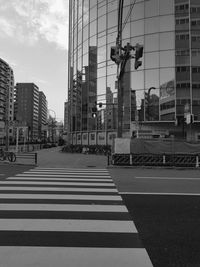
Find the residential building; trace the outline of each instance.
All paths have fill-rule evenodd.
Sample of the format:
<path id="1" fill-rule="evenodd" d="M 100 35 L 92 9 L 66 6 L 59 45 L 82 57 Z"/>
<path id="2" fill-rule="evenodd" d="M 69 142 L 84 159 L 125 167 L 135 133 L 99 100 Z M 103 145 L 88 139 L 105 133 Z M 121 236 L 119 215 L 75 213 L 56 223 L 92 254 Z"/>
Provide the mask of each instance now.
<path id="1" fill-rule="evenodd" d="M 140 123 L 140 128 L 151 129 L 152 133 L 163 131 L 169 136 L 184 137 L 194 140 L 200 139 L 200 9 L 200 2 L 196 0 L 137 0 L 132 3 L 124 0 L 123 19 L 127 23 L 123 25 L 122 38 L 122 46 L 125 47 L 129 42 L 134 48 L 138 43 L 144 47 L 141 67 L 135 70 L 133 57 L 127 62 L 123 82 L 123 136 L 131 136 L 132 123 L 139 119 Z M 72 133 L 97 131 L 102 118 L 101 129 L 106 131 L 111 130 L 111 111 L 100 113 L 101 119 L 91 118 L 91 108 L 95 102 L 106 102 L 108 98 L 107 94 L 108 90 L 117 98 L 117 88 L 116 84 L 117 66 L 110 58 L 111 47 L 116 45 L 118 17 L 118 0 L 109 1 L 105 0 L 69 0 L 70 13 L 69 24 L 69 84 L 68 93 L 70 126 L 68 130 Z M 188 114 L 191 115 L 192 124 L 187 124 L 183 121 Z M 125 18 L 133 6 L 132 12 Z M 130 52 L 134 55 L 134 50 Z"/>
<path id="2" fill-rule="evenodd" d="M 39 88 L 33 83 L 17 83 L 15 87 L 15 118 L 16 120 L 20 125 L 27 126 L 29 130 L 29 140 L 32 141 L 37 141 L 39 138 L 38 124 L 39 122 Z"/>
<path id="3" fill-rule="evenodd" d="M 0 59 L 0 144 L 5 143 L 5 138 L 6 136 L 10 138 L 11 140 L 13 137 L 13 126 L 14 106 L 14 76 L 12 68 L 11 68 L 7 62 L 2 59 Z"/>
<path id="4" fill-rule="evenodd" d="M 41 91 L 39 91 L 39 107 L 38 122 L 39 140 L 43 141 L 46 140 L 47 134 L 47 107 L 48 105 L 47 100 L 45 94 Z"/>

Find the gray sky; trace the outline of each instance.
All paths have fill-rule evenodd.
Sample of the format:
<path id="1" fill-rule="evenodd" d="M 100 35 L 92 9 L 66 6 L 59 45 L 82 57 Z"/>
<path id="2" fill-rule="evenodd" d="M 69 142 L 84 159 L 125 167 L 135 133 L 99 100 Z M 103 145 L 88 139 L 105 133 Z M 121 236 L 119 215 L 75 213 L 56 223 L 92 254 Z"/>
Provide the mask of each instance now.
<path id="1" fill-rule="evenodd" d="M 15 79 L 15 83 L 28 82 L 34 82 L 39 88 L 39 90 L 44 92 L 47 98 L 48 104 L 48 108 L 54 110 L 58 120 L 64 117 L 64 103 L 67 97 L 67 67 L 68 27 L 68 0 L 0 0 L 0 58 L 6 61 L 13 68 Z"/>

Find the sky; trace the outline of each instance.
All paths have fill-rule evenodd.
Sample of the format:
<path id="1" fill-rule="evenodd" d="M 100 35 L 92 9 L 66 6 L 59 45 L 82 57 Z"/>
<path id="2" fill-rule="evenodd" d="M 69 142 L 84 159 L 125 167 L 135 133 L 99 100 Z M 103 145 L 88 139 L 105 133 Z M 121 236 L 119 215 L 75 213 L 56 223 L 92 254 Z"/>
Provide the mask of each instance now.
<path id="1" fill-rule="evenodd" d="M 67 98 L 67 87 L 68 75 L 67 71 L 68 57 L 68 6 L 69 0 L 0 0 L 0 58 L 6 61 L 12 68 L 14 72 L 15 83 L 20 83 L 27 82 L 34 83 L 39 87 L 39 91 L 43 91 L 46 96 L 48 103 L 48 108 L 50 111 L 50 115 L 55 116 L 58 121 L 64 118 L 64 103 Z"/>

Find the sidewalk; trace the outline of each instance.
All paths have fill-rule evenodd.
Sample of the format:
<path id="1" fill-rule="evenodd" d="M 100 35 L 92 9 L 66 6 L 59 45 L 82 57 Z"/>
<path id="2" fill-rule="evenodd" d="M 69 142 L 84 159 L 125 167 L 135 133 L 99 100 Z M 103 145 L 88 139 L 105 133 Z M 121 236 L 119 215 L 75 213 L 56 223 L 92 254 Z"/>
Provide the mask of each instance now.
<path id="1" fill-rule="evenodd" d="M 89 168 L 87 167 L 96 168 L 106 168 L 107 166 L 107 156 L 101 155 L 97 155 L 89 154 L 91 155 L 86 154 L 72 153 L 61 152 L 61 147 L 55 147 L 57 148 L 45 149 L 36 151 L 38 154 L 38 166 L 43 167 L 54 167 L 75 168 Z"/>

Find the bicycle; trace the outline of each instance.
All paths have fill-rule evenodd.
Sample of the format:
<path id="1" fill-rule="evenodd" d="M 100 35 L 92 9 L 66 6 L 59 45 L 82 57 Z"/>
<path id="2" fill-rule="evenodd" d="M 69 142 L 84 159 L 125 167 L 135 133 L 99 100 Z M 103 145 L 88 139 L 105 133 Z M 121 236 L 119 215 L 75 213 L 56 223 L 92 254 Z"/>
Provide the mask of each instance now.
<path id="1" fill-rule="evenodd" d="M 0 150 L 0 161 L 2 161 L 7 160 L 11 162 L 15 162 L 16 160 L 16 156 L 14 152 L 5 151 L 1 149 Z"/>

